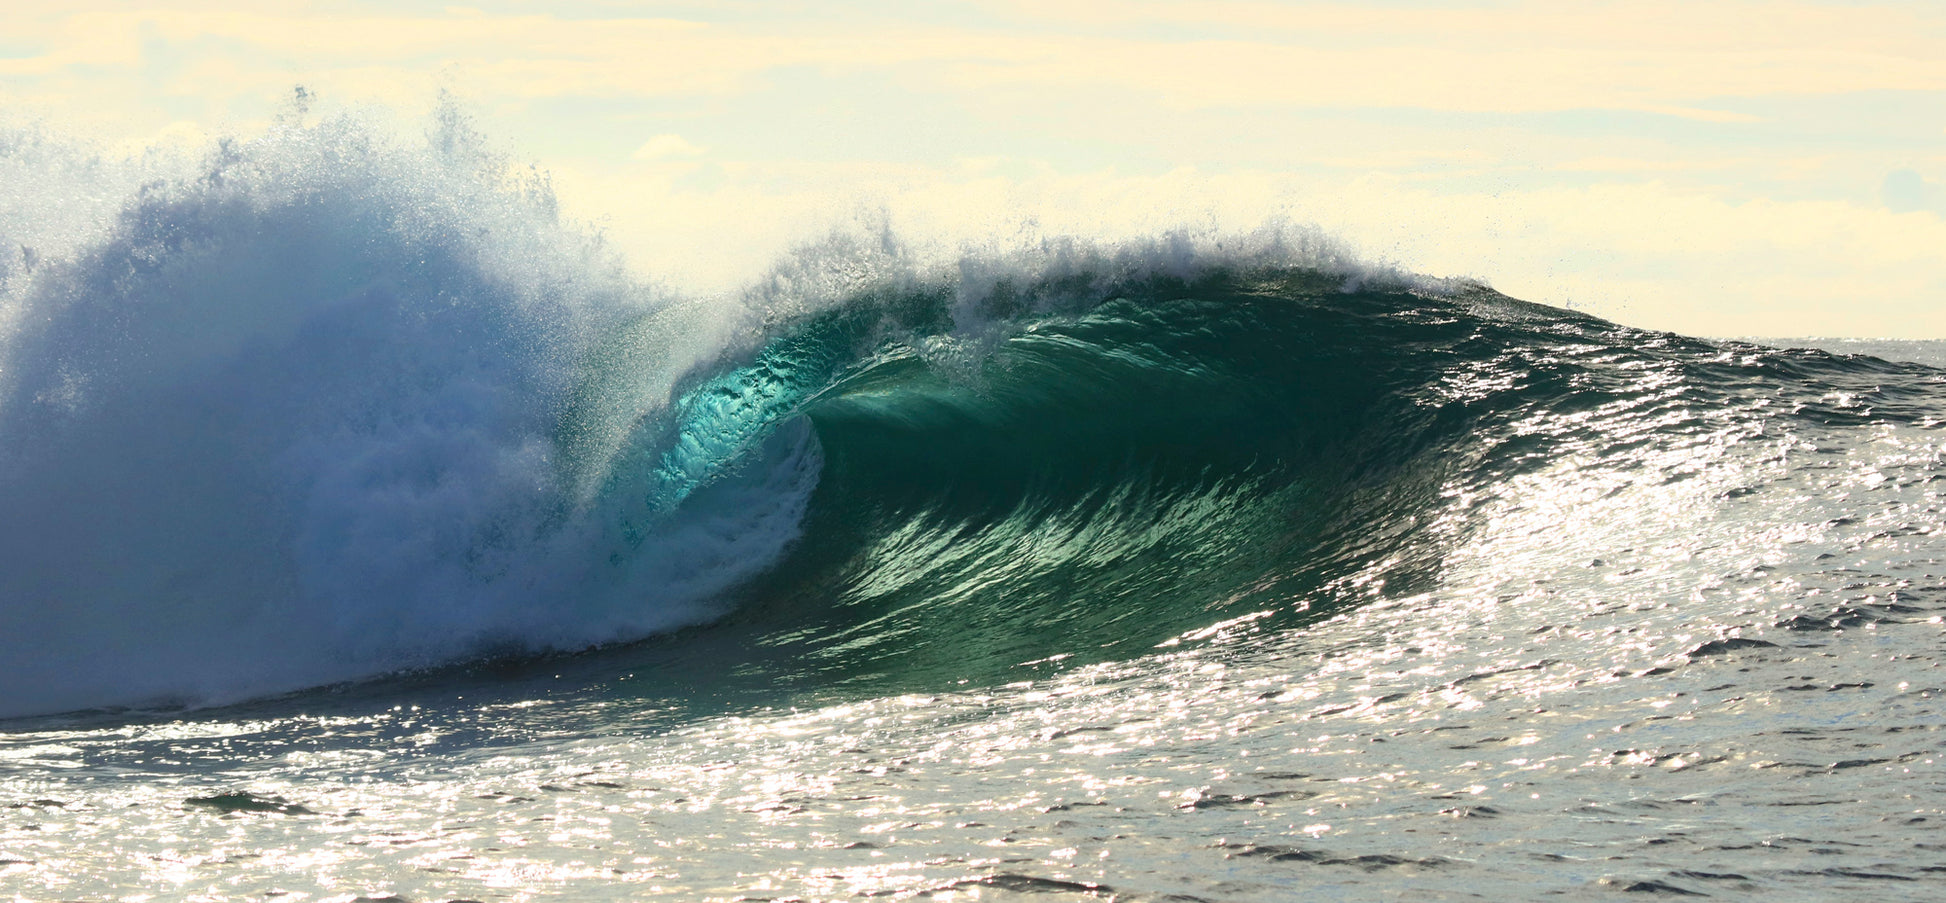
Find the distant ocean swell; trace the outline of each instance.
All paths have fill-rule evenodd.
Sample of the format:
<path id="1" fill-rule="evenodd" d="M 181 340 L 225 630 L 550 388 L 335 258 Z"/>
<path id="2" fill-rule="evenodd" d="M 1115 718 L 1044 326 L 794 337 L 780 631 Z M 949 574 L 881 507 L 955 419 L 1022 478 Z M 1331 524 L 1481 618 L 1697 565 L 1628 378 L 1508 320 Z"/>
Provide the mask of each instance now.
<path id="1" fill-rule="evenodd" d="M 942 677 L 997 677 L 1024 660 L 1128 657 L 1206 625 L 1286 626 L 1430 582 L 1502 486 L 1546 467 L 1644 473 L 1642 447 L 1724 447 L 1803 424 L 1926 420 L 1936 414 L 1913 365 L 1706 343 L 1634 330 L 1505 298 L 1477 285 L 1415 279 L 1354 266 L 1322 239 L 1294 229 L 1109 244 L 1049 239 L 932 263 L 871 229 L 805 249 L 734 298 L 682 299 L 643 286 L 598 241 L 558 222 L 544 178 L 510 169 L 448 112 L 425 149 L 393 146 L 350 119 L 227 145 L 163 178 L 94 161 L 22 134 L 0 141 L 0 166 L 16 186 L 0 205 L 0 717 L 97 706 L 213 703 L 474 658 L 584 649 L 707 622 L 741 624 L 806 664 Z"/>

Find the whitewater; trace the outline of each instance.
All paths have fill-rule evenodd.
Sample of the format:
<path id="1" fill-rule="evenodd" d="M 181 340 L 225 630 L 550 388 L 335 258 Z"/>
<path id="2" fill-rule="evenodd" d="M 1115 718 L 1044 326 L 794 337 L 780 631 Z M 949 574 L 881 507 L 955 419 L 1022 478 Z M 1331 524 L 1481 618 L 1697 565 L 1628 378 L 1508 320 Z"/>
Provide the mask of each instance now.
<path id="1" fill-rule="evenodd" d="M 1044 899 L 1199 900 L 1548 898 L 1570 893 L 1936 900 L 1946 874 L 1940 725 L 1946 355 L 1937 343 L 1784 348 L 1650 332 L 1364 262 L 1304 227 L 1173 231 L 1133 240 L 1040 235 L 941 250 L 868 222 L 808 243 L 735 292 L 698 297 L 658 285 L 557 208 L 543 172 L 515 165 L 448 107 L 411 141 L 351 116 L 297 120 L 177 158 L 107 159 L 34 128 L 0 134 L 0 897 L 19 900 Z"/>

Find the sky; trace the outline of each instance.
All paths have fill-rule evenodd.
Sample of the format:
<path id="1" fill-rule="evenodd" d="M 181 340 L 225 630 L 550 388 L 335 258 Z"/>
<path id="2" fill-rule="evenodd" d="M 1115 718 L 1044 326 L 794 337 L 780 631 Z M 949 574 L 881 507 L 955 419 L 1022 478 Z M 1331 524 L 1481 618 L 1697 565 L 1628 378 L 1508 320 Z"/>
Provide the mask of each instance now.
<path id="1" fill-rule="evenodd" d="M 121 154 L 262 132 L 302 84 L 320 107 L 412 120 L 450 93 L 509 155 L 549 172 L 567 214 L 602 230 L 642 273 L 691 292 L 726 291 L 758 275 L 785 250 L 872 213 L 916 240 L 978 243 L 1025 231 L 1123 238 L 1180 226 L 1245 230 L 1272 220 L 1318 225 L 1370 261 L 1435 276 L 1476 278 L 1508 294 L 1641 326 L 1700 335 L 1946 338 L 1946 3 L 1926 2 L 1259 2 L 1255 0 L 944 0 L 935 3 L 581 0 L 476 2 L 135 2 L 7 0 L 0 10 L 0 121 L 55 129 Z"/>

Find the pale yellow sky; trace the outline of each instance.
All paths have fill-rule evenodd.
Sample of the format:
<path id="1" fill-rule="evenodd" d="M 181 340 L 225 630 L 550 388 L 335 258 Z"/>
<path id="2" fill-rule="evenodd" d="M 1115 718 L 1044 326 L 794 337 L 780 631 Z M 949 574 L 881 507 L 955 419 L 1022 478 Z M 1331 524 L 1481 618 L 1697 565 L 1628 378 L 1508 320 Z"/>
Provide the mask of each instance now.
<path id="1" fill-rule="evenodd" d="M 916 239 L 952 243 L 1020 228 L 1123 236 L 1189 222 L 1246 229 L 1274 216 L 1318 224 L 1372 258 L 1433 275 L 1479 277 L 1507 293 L 1645 326 L 1712 335 L 1946 336 L 1946 7 L 1936 3 L 1332 3 L 978 0 L 932 4 L 750 2 L 340 3 L 9 3 L 0 13 L 0 107 L 9 119 L 88 137 L 124 151 L 261 131 L 301 83 L 332 110 L 380 104 L 408 123 L 444 88 L 460 96 L 511 155 L 549 170 L 570 214 L 600 224 L 640 270 L 699 291 L 726 289 L 754 276 L 779 253 L 864 209 L 883 210 Z"/>

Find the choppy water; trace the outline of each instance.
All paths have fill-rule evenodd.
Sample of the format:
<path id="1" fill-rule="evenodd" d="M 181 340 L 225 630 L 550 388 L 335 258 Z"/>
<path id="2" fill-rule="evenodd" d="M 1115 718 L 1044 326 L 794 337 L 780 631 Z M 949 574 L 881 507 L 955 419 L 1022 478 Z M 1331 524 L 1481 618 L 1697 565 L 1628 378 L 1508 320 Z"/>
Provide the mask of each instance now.
<path id="1" fill-rule="evenodd" d="M 120 176 L 43 142 L 13 139 L 0 160 L 41 178 L 0 205 L 8 246 L 0 380 L 0 744 L 0 895 L 18 899 L 1047 899 L 1202 900 L 1538 898 L 1623 893 L 1935 900 L 1946 877 L 1939 730 L 1946 372 L 1917 363 L 1644 333 L 1460 285 L 1363 270 L 1303 232 L 1164 237 L 1121 247 L 1057 240 L 927 264 L 885 234 L 809 248 L 735 298 L 697 301 L 656 294 L 555 218 L 543 188 L 504 177 L 453 120 L 431 150 L 391 147 L 349 121 L 276 133 L 78 212 L 62 196 Z M 1937 344 L 1887 356 L 1937 362 Z"/>

